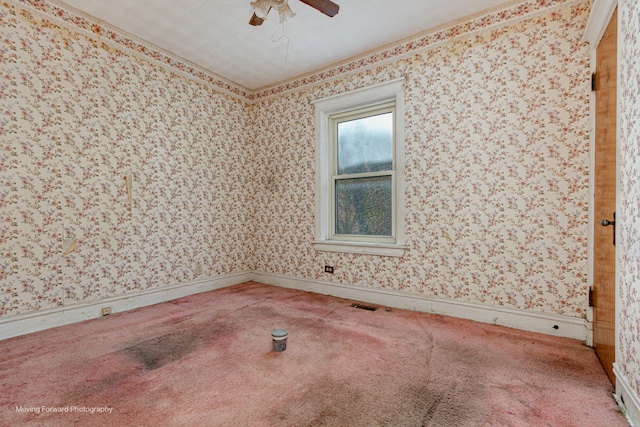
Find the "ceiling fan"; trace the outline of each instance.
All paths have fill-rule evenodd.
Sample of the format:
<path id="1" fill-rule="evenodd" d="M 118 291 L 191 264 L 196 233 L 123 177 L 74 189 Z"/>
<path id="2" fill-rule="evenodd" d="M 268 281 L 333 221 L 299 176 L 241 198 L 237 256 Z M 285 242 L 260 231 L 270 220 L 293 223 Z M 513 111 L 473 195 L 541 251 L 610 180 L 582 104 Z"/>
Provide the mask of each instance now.
<path id="1" fill-rule="evenodd" d="M 258 26 L 263 23 L 272 7 L 279 11 L 281 23 L 285 19 L 295 16 L 295 15 L 288 5 L 288 0 L 257 0 L 250 3 L 254 10 L 254 12 L 249 22 L 250 25 L 254 26 Z M 339 9 L 339 5 L 329 0 L 299 0 L 302 2 L 314 8 L 327 16 L 332 17 L 338 13 Z"/>

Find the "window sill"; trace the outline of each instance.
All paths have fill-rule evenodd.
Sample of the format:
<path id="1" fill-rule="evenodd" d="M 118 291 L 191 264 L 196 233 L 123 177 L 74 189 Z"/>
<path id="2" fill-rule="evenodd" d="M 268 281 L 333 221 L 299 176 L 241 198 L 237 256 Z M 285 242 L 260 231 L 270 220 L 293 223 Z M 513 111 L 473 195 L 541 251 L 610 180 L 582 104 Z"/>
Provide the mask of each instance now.
<path id="1" fill-rule="evenodd" d="M 319 240 L 313 242 L 314 249 L 318 251 L 332 252 L 351 253 L 366 255 L 371 255 L 397 257 L 402 257 L 408 248 L 405 246 L 394 244 L 371 243 L 353 242 L 339 241 Z"/>

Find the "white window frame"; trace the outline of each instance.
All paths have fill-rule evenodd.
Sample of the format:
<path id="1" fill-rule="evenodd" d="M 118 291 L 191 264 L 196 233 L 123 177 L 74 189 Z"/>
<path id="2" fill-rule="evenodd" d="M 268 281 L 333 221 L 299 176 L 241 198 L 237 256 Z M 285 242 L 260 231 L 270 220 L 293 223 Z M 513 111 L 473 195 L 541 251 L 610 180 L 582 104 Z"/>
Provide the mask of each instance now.
<path id="1" fill-rule="evenodd" d="M 403 256 L 407 248 L 404 244 L 405 188 L 403 169 L 404 169 L 404 79 L 402 78 L 350 92 L 314 101 L 316 113 L 316 216 L 314 248 L 319 251 L 337 252 L 399 257 Z M 392 212 L 394 236 L 386 242 L 374 241 L 365 236 L 356 236 L 352 239 L 345 240 L 344 235 L 337 239 L 333 237 L 332 226 L 333 226 L 332 175 L 334 166 L 332 136 L 331 116 L 351 111 L 393 102 L 395 106 L 394 181 L 394 200 Z"/>

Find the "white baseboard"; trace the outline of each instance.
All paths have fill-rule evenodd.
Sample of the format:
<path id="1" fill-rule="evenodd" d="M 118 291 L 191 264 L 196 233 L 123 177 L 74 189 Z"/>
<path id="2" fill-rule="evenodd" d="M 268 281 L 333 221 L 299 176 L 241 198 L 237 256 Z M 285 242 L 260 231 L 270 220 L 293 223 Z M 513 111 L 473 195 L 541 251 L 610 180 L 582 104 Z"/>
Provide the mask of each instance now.
<path id="1" fill-rule="evenodd" d="M 588 343 L 589 322 L 583 319 L 538 312 L 527 311 L 440 298 L 429 297 L 386 290 L 367 288 L 309 279 L 259 272 L 242 272 L 233 274 L 116 297 L 28 314 L 0 318 L 0 340 L 65 325 L 101 317 L 101 308 L 111 306 L 112 314 L 172 300 L 178 298 L 225 287 L 251 280 L 267 284 L 307 291 L 390 307 L 444 315 L 580 340 Z"/>
<path id="2" fill-rule="evenodd" d="M 233 274 L 200 280 L 182 284 L 159 288 L 132 294 L 98 300 L 93 302 L 61 307 L 27 314 L 0 318 L 0 340 L 65 325 L 101 317 L 101 308 L 111 306 L 112 314 L 172 300 L 178 298 L 225 287 L 251 280 L 251 275 L 248 271 Z"/>
<path id="3" fill-rule="evenodd" d="M 539 312 L 527 311 L 448 299 L 429 297 L 386 290 L 367 288 L 309 279 L 286 276 L 269 273 L 253 272 L 252 279 L 262 283 L 307 291 L 390 307 L 444 315 L 504 326 L 529 331 L 564 337 L 587 342 L 588 322 L 584 319 Z"/>
<path id="4" fill-rule="evenodd" d="M 614 363 L 613 369 L 616 379 L 616 399 L 619 405 L 624 412 L 631 427 L 640 426 L 640 398 L 633 390 L 630 386 L 627 378 L 620 370 L 617 363 Z"/>

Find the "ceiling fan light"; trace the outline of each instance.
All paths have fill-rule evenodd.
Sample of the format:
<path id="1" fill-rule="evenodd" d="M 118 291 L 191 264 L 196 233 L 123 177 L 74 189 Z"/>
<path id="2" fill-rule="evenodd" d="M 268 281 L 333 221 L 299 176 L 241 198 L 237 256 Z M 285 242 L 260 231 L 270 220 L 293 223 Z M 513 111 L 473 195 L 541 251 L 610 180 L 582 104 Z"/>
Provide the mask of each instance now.
<path id="1" fill-rule="evenodd" d="M 257 0 L 250 3 L 250 5 L 254 8 L 254 12 L 258 17 L 262 19 L 266 19 L 266 17 L 271 7 L 271 2 L 268 0 Z"/>
<path id="2" fill-rule="evenodd" d="M 286 3 L 285 7 L 278 9 L 279 15 L 279 22 L 282 23 L 286 20 L 294 17 L 296 15 Z"/>

